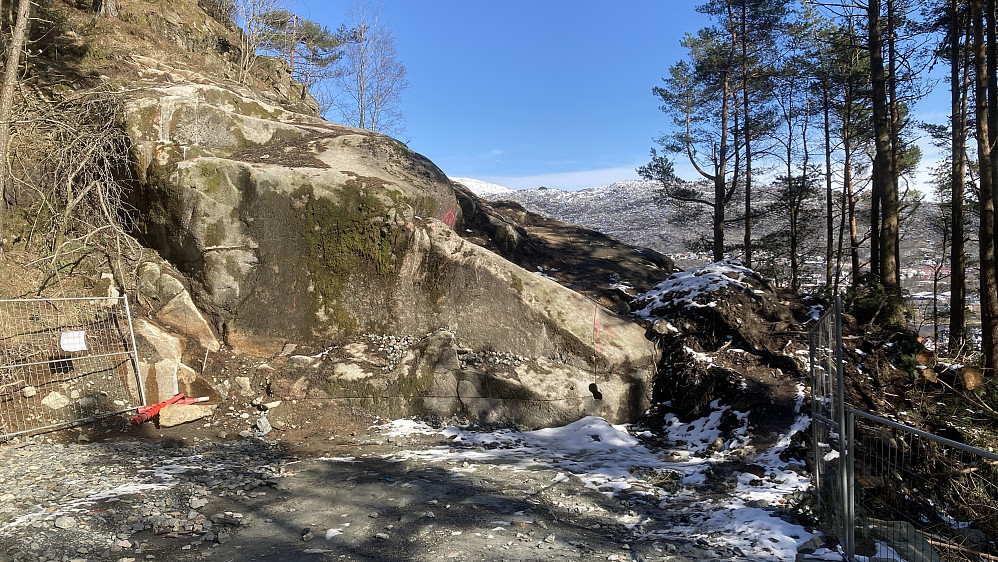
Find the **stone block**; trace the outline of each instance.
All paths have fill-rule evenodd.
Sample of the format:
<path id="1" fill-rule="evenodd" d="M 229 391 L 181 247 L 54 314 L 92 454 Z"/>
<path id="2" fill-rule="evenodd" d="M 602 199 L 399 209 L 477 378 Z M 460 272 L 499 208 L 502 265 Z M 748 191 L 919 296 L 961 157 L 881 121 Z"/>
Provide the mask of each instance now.
<path id="1" fill-rule="evenodd" d="M 184 347 L 182 340 L 178 337 L 170 333 L 151 322 L 143 318 L 137 318 L 133 320 L 133 325 L 136 335 L 153 348 L 158 357 L 147 357 L 151 359 L 169 359 L 179 363 L 182 359 Z"/>
<path id="2" fill-rule="evenodd" d="M 201 346 L 211 351 L 216 351 L 220 350 L 220 345 L 208 323 L 193 302 L 189 293 L 185 290 L 178 294 L 158 311 L 155 319 L 189 337 L 196 339 Z"/>
<path id="3" fill-rule="evenodd" d="M 172 427 L 212 416 L 216 408 L 216 405 L 199 404 L 189 404 L 185 405 L 173 404 L 164 406 L 160 411 L 159 416 L 160 427 Z"/>
<path id="4" fill-rule="evenodd" d="M 179 391 L 178 373 L 180 364 L 172 360 L 164 359 L 155 364 L 152 375 L 152 385 L 148 385 L 147 392 L 147 398 L 148 400 L 149 390 L 155 389 L 155 393 L 152 402 L 162 402 L 176 395 Z"/>

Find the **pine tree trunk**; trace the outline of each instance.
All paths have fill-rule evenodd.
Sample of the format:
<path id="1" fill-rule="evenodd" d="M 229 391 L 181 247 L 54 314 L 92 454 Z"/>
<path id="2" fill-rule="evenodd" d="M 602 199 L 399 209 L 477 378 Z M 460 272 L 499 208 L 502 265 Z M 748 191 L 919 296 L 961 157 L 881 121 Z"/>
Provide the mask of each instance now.
<path id="1" fill-rule="evenodd" d="M 889 299 L 888 319 L 892 319 L 897 323 L 903 323 L 900 277 L 899 237 L 900 233 L 900 207 L 898 181 L 900 156 L 899 105 L 897 89 L 897 64 L 895 0 L 886 0 L 888 16 L 886 30 L 886 44 L 888 56 L 886 73 L 889 152 L 887 180 L 882 200 L 881 266 L 883 270 L 883 283 Z"/>
<path id="2" fill-rule="evenodd" d="M 871 190 L 870 245 L 870 263 L 871 273 L 878 277 L 882 275 L 880 241 L 881 223 L 881 210 L 882 194 L 886 184 L 889 149 L 886 100 L 886 81 L 882 51 L 883 47 L 880 26 L 880 0 L 870 0 L 868 6 L 868 42 L 867 47 L 870 60 L 875 144 Z"/>
<path id="3" fill-rule="evenodd" d="M 875 257 L 879 256 L 874 272 L 884 287 L 886 301 L 882 316 L 884 324 L 894 325 L 903 323 L 902 309 L 900 299 L 900 288 L 898 284 L 898 262 L 896 253 L 898 232 L 898 202 L 896 186 L 892 179 L 891 152 L 891 127 L 888 103 L 888 76 L 884 65 L 882 32 L 879 0 L 870 0 L 868 7 L 868 47 L 870 59 L 875 145 L 875 154 L 873 164 L 873 203 L 879 202 L 879 215 L 874 218 L 871 225 L 871 265 Z M 872 241 L 876 241 L 878 253 L 873 252 Z"/>
<path id="4" fill-rule="evenodd" d="M 989 67 L 985 42 L 984 19 L 982 0 L 971 0 L 970 5 L 974 28 L 974 49 L 976 114 L 978 158 L 980 169 L 980 282 L 982 333 L 982 346 L 985 370 L 990 374 L 998 363 L 995 346 L 998 339 L 998 284 L 996 283 L 994 230 L 995 204 L 992 182 L 992 167 L 988 111 L 988 79 Z"/>
<path id="5" fill-rule="evenodd" d="M 717 262 L 724 259 L 724 233 L 725 207 L 727 200 L 726 169 L 728 124 L 730 107 L 729 102 L 730 90 L 727 72 L 722 79 L 722 91 L 723 101 L 722 105 L 721 138 L 715 165 L 713 219 L 712 229 L 713 233 L 713 245 L 712 249 L 713 261 Z"/>
<path id="6" fill-rule="evenodd" d="M 995 65 L 998 64 L 998 34 L 996 34 L 995 0 L 984 0 L 983 4 L 985 28 L 986 51 L 988 70 L 987 80 L 989 144 L 991 148 L 991 173 L 992 197 L 998 203 L 998 152 L 995 148 L 998 137 L 998 73 Z M 993 228 L 995 248 L 998 253 L 998 213 L 995 214 Z"/>
<path id="7" fill-rule="evenodd" d="M 744 243 L 745 267 L 752 268 L 752 227 L 751 223 L 752 213 L 752 155 L 751 146 L 752 128 L 750 118 L 750 107 L 748 77 L 748 58 L 747 47 L 748 39 L 747 35 L 748 3 L 744 2 L 741 5 L 741 49 L 742 71 L 742 94 L 745 137 L 744 141 L 745 147 L 745 160 Z"/>
<path id="8" fill-rule="evenodd" d="M 852 124 L 853 90 L 854 85 L 851 79 L 846 85 L 844 96 L 843 141 L 844 158 L 843 167 L 843 182 L 847 197 L 848 208 L 843 211 L 848 213 L 850 244 L 851 274 L 851 284 L 854 288 L 859 285 L 860 271 L 860 250 L 856 204 L 852 175 Z"/>
<path id="9" fill-rule="evenodd" d="M 966 271 L 964 220 L 963 210 L 966 170 L 966 137 L 968 78 L 965 56 L 967 48 L 961 48 L 961 38 L 966 36 L 959 16 L 961 0 L 951 0 L 951 12 L 950 33 L 952 40 L 950 55 L 951 113 L 952 117 L 951 196 L 951 267 L 949 340 L 948 353 L 949 357 L 956 357 L 964 346 L 966 329 Z"/>
<path id="10" fill-rule="evenodd" d="M 834 250 L 834 212 L 833 189 L 831 147 L 831 133 L 829 87 L 828 80 L 824 79 L 822 83 L 824 147 L 825 157 L 825 181 L 826 195 L 825 199 L 826 213 L 826 257 L 825 290 L 830 294 L 832 293 Z"/>

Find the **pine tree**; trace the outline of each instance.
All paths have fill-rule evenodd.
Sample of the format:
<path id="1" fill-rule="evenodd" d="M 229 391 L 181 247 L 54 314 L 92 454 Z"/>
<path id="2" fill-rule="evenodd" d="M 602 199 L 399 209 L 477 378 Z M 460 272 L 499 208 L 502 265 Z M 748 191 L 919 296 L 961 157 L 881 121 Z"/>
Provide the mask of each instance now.
<path id="1" fill-rule="evenodd" d="M 293 76 L 296 80 L 309 87 L 314 85 L 320 80 L 331 76 L 333 68 L 341 56 L 340 48 L 351 36 L 344 25 L 334 32 L 314 21 L 302 18 L 295 13 L 285 10 L 276 10 L 261 15 L 260 20 L 264 28 L 263 38 L 261 47 L 266 51 L 274 52 L 287 59 Z"/>
<path id="2" fill-rule="evenodd" d="M 653 92 L 662 102 L 661 109 L 672 118 L 673 132 L 657 140 L 666 153 L 683 153 L 707 185 L 662 181 L 661 194 L 663 199 L 688 211 L 709 211 L 711 215 L 711 249 L 714 261 L 720 261 L 724 258 L 726 210 L 738 186 L 737 175 L 731 172 L 729 162 L 734 155 L 733 132 L 736 111 L 732 73 L 735 54 L 730 34 L 716 28 L 703 28 L 695 35 L 686 34 L 680 44 L 688 50 L 687 59 L 674 64 L 669 70 L 669 77 L 664 79 L 664 86 L 653 87 Z M 652 162 L 638 169 L 643 178 L 663 180 L 661 172 L 668 159 L 652 150 Z"/>
<path id="3" fill-rule="evenodd" d="M 753 251 L 752 221 L 757 212 L 753 209 L 753 173 L 756 156 L 752 143 L 775 128 L 769 108 L 771 79 L 776 72 L 778 47 L 791 28 L 787 20 L 788 12 L 785 0 L 711 0 L 697 9 L 702 12 L 715 17 L 732 38 L 734 61 L 732 72 L 737 75 L 733 83 L 735 90 L 735 116 L 741 126 L 734 131 L 736 164 L 735 173 L 743 182 L 744 265 L 751 268 Z"/>
<path id="4" fill-rule="evenodd" d="M 989 74 L 995 73 L 995 60 L 989 60 L 986 36 L 992 35 L 985 29 L 991 26 L 985 20 L 985 9 L 994 9 L 994 3 L 981 0 L 969 0 L 971 20 L 973 24 L 973 50 L 975 113 L 979 178 L 980 227 L 979 232 L 981 311 L 982 323 L 982 347 L 985 369 L 991 373 L 998 363 L 998 351 L 995 346 L 998 340 L 998 285 L 996 281 L 995 232 L 995 199 L 992 169 L 992 148 L 995 138 L 995 132 L 991 130 L 989 120 L 989 98 L 997 93 L 989 90 Z M 994 18 L 988 18 L 992 23 Z"/>

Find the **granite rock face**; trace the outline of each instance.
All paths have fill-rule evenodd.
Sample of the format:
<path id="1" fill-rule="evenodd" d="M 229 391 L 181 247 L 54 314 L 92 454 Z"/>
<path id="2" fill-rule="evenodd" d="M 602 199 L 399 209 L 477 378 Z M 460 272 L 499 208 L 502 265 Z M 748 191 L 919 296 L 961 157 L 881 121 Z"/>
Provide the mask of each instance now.
<path id="1" fill-rule="evenodd" d="M 528 358 L 510 375 L 485 368 L 436 363 L 427 371 L 430 350 L 414 350 L 413 369 L 360 371 L 345 363 L 330 378 L 334 383 L 344 376 L 371 385 L 370 392 L 395 387 L 395 396 L 372 401 L 371 407 L 396 412 L 423 412 L 542 426 L 594 414 L 619 422 L 633 419 L 647 408 L 656 363 L 654 346 L 637 323 L 611 312 L 555 280 L 526 270 L 463 235 L 483 220 L 465 216 L 476 209 L 434 164 L 392 138 L 298 113 L 239 88 L 223 86 L 192 76 L 186 83 L 154 84 L 133 93 L 125 105 L 125 124 L 132 142 L 141 237 L 184 277 L 183 282 L 149 265 L 141 281 L 157 308 L 156 320 L 211 352 L 223 344 L 237 352 L 263 357 L 277 356 L 288 343 L 314 347 L 326 342 L 343 342 L 362 334 L 426 334 L 446 327 L 468 350 L 501 352 Z M 321 391 L 329 397 L 350 397 L 355 389 L 327 383 Z M 601 401 L 588 387 L 599 382 Z M 133 56 L 138 68 L 152 62 Z"/>

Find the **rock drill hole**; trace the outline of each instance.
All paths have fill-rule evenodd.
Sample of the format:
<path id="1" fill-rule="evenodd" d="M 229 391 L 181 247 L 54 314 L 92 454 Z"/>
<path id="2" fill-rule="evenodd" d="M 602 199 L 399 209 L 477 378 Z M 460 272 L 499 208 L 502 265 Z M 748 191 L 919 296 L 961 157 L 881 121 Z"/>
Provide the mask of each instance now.
<path id="1" fill-rule="evenodd" d="M 603 396 L 595 382 L 589 385 L 589 390 L 592 394 L 595 400 L 602 400 Z"/>

